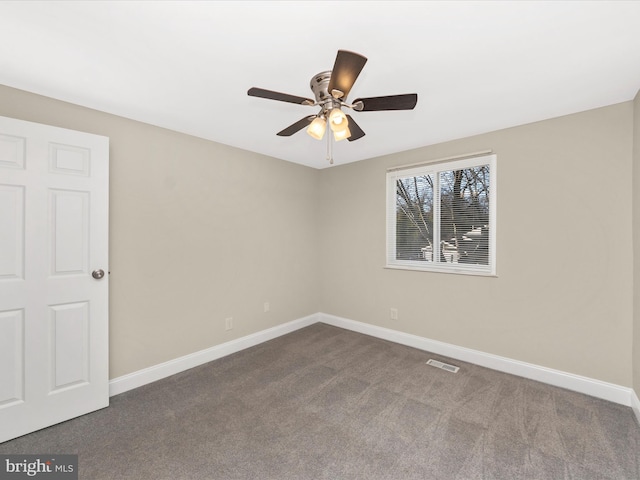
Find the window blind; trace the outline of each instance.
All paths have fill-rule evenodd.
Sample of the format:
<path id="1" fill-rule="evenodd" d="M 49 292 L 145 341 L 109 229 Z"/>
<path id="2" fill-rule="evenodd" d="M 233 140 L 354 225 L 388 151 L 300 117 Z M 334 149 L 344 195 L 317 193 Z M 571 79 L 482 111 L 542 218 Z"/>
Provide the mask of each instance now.
<path id="1" fill-rule="evenodd" d="M 496 176 L 495 155 L 484 155 L 466 159 L 393 170 L 387 173 L 387 266 L 392 267 L 460 273 L 495 274 L 495 180 Z"/>

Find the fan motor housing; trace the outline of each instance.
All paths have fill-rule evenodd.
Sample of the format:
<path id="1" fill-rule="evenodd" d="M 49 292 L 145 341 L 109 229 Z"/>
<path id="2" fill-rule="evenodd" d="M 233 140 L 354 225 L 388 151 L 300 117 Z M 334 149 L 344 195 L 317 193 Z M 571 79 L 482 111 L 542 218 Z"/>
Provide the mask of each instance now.
<path id="1" fill-rule="evenodd" d="M 326 114 L 334 108 L 338 108 L 342 105 L 340 101 L 332 96 L 328 90 L 329 85 L 332 73 L 332 71 L 325 71 L 317 74 L 312 77 L 310 84 L 311 89 L 314 94 L 316 101 L 322 108 L 322 113 Z"/>
<path id="2" fill-rule="evenodd" d="M 313 76 L 310 82 L 310 87 L 318 103 L 321 103 L 332 98 L 328 91 L 328 87 L 330 80 L 332 71 L 324 71 Z"/>

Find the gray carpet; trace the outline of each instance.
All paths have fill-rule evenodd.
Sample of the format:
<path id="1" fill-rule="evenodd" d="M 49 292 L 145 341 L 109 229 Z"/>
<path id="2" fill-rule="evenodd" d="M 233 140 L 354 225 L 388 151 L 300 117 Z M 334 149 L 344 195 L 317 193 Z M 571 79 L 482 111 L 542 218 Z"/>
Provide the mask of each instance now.
<path id="1" fill-rule="evenodd" d="M 111 407 L 0 445 L 0 453 L 78 453 L 81 479 L 297 479 L 396 479 L 555 479 L 640 479 L 640 431 L 631 408 L 435 355 L 323 324 L 316 324 L 280 338 L 112 398 Z M 424 364 L 431 357 L 462 367 L 456 375 Z"/>

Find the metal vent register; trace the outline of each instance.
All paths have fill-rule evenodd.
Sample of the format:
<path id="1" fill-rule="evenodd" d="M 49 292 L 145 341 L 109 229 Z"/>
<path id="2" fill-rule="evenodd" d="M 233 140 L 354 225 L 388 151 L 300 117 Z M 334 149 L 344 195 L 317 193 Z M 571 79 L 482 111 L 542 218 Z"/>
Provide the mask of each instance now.
<path id="1" fill-rule="evenodd" d="M 436 360 L 430 359 L 425 363 L 428 365 L 436 367 L 453 373 L 457 373 L 459 371 L 459 367 L 444 363 Z"/>

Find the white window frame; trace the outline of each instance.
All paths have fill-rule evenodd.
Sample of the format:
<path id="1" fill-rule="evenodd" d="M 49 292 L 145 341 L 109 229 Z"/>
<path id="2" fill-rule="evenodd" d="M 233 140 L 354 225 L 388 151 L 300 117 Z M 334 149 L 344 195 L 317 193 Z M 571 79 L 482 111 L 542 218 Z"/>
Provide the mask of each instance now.
<path id="1" fill-rule="evenodd" d="M 496 276 L 496 256 L 497 166 L 497 158 L 495 154 L 491 154 L 456 160 L 445 161 L 417 166 L 400 167 L 392 169 L 387 173 L 387 208 L 386 217 L 387 249 L 386 268 L 486 276 Z M 396 183 L 397 179 L 425 175 L 431 175 L 434 180 L 434 211 L 439 213 L 434 218 L 434 225 L 433 242 L 435 250 L 433 255 L 435 259 L 439 259 L 440 239 L 440 220 L 439 216 L 440 208 L 440 172 L 474 167 L 489 164 L 490 187 L 489 192 L 489 258 L 488 265 L 477 265 L 449 263 L 430 261 L 400 260 L 396 258 L 396 208 L 397 204 Z"/>

